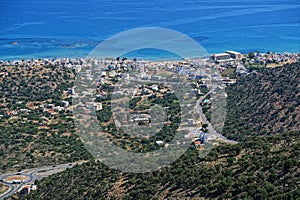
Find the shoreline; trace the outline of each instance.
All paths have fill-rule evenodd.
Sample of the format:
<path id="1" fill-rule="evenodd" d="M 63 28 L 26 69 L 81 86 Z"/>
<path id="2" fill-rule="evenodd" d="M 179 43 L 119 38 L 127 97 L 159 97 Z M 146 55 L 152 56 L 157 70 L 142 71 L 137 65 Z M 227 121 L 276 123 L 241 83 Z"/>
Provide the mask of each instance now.
<path id="1" fill-rule="evenodd" d="M 78 60 L 83 59 L 90 60 L 88 59 L 104 60 L 108 58 L 88 58 L 88 55 L 84 56 L 71 56 L 65 55 L 67 56 L 31 56 L 33 57 L 27 56 L 12 56 L 6 57 L 0 56 L 0 62 L 12 62 L 25 61 L 29 61 L 36 60 L 34 61 L 43 60 L 53 61 L 56 60 L 63 60 L 67 59 Z M 204 57 L 186 58 L 188 59 L 181 58 L 177 56 L 166 57 L 162 55 L 158 55 L 138 56 L 127 56 L 125 55 L 120 57 L 121 59 L 123 58 L 127 58 L 127 60 L 132 60 L 136 59 L 140 61 L 153 62 L 178 62 L 186 60 L 201 60 L 210 58 L 212 55 L 216 55 L 225 53 L 227 51 L 223 52 L 206 54 L 208 55 Z M 292 56 L 296 56 L 300 57 L 300 51 L 298 52 L 274 52 L 270 51 L 266 52 L 255 51 L 251 51 L 246 53 L 243 52 L 239 53 L 245 57 L 246 57 L 251 53 L 259 54 L 262 55 L 266 55 L 271 52 L 271 55 L 275 55 L 279 56 L 284 55 Z M 110 58 L 108 59 L 114 60 L 117 58 Z"/>
<path id="2" fill-rule="evenodd" d="M 0 38 L 0 49 L 2 52 L 0 56 L 0 60 L 9 61 L 17 60 L 43 59 L 51 59 L 56 58 L 61 59 L 66 58 L 70 58 L 74 59 L 79 58 L 85 58 L 104 40 L 99 40 L 76 38 L 69 40 L 54 38 L 37 38 L 39 39 L 31 38 Z M 300 52 L 300 49 L 295 45 L 288 44 L 284 45 L 277 45 L 271 46 L 267 44 L 250 46 L 248 45 L 235 45 L 237 44 L 227 45 L 229 44 L 219 46 L 215 43 L 211 44 L 207 44 L 204 42 L 195 39 L 206 51 L 209 55 L 213 54 L 217 54 L 225 51 L 231 49 L 241 52 L 243 54 L 247 54 L 251 52 L 257 52 L 266 53 L 269 51 L 280 53 L 285 53 L 296 54 Z M 131 59 L 135 57 L 140 59 L 152 61 L 169 61 L 180 60 L 180 57 L 172 53 L 154 49 L 140 49 L 133 52 L 128 52 L 123 56 Z"/>

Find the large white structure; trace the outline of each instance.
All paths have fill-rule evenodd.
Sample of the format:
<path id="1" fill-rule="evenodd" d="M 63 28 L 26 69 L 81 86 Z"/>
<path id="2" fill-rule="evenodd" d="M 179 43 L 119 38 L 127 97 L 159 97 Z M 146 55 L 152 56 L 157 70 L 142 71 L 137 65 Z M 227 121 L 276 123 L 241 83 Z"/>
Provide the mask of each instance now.
<path id="1" fill-rule="evenodd" d="M 216 62 L 223 61 L 227 61 L 231 59 L 232 59 L 230 54 L 228 53 L 220 53 L 218 54 L 213 54 L 211 55 L 211 59 Z"/>
<path id="2" fill-rule="evenodd" d="M 243 57 L 243 56 L 240 52 L 232 51 L 227 51 L 225 52 L 231 56 L 231 58 L 236 59 L 242 59 Z"/>

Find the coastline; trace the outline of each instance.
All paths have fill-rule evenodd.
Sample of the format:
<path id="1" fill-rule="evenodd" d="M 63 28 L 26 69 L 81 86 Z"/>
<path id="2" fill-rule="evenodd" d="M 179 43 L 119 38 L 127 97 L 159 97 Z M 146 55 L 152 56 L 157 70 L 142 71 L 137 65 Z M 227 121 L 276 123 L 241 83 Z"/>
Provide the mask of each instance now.
<path id="1" fill-rule="evenodd" d="M 2 38 L 0 41 L 0 52 L 1 50 L 0 60 L 11 60 L 9 61 L 18 60 L 42 59 L 65 58 L 86 58 L 89 54 L 102 40 L 82 39 L 64 39 L 42 38 L 38 39 L 30 38 Z M 210 55 L 220 53 L 230 49 L 233 49 L 242 53 L 243 54 L 247 54 L 251 52 L 255 52 L 266 53 L 270 51 L 273 52 L 277 52 L 282 54 L 288 52 L 293 54 L 300 52 L 300 50 L 297 44 L 289 44 L 285 46 L 275 44 L 271 48 L 267 45 L 263 45 L 259 47 L 251 46 L 244 46 L 226 44 L 218 45 L 216 42 L 207 44 L 203 41 L 197 41 Z M 130 59 L 139 58 L 144 60 L 155 61 L 181 60 L 181 58 L 173 53 L 152 49 L 142 49 L 137 51 L 128 53 L 124 55 L 120 55 L 120 57 L 126 57 Z"/>
<path id="2" fill-rule="evenodd" d="M 83 57 L 79 52 L 74 52 L 70 54 L 70 51 L 69 54 L 64 54 L 64 56 L 50 56 L 45 53 L 40 56 L 12 56 L 4 57 L 0 55 L 0 63 L 8 62 L 8 63 L 24 61 L 36 61 L 40 60 L 47 61 L 53 61 L 70 60 L 68 59 L 75 60 L 86 60 L 84 59 L 90 60 L 86 57 L 89 55 L 87 51 Z M 185 60 L 196 60 L 209 59 L 212 55 L 226 54 L 227 50 L 223 52 L 211 53 L 205 57 L 200 58 L 184 59 L 174 54 L 167 52 L 164 54 L 154 55 L 149 54 L 145 55 L 137 53 L 138 54 L 131 54 L 120 56 L 120 58 L 125 58 L 129 60 L 133 60 L 136 59 L 140 61 L 153 62 L 179 62 Z M 257 57 L 263 57 L 267 55 L 268 59 L 275 58 L 274 62 L 278 60 L 278 61 L 283 62 L 282 58 L 283 59 L 287 59 L 291 58 L 295 61 L 299 61 L 300 56 L 300 52 L 274 52 L 270 51 L 266 52 L 254 51 L 250 51 L 245 53 L 243 52 L 236 52 L 244 56 L 242 57 L 247 57 L 251 52 L 259 56 Z M 97 58 L 97 60 L 105 59 L 107 58 Z M 115 59 L 114 57 L 110 59 Z"/>
<path id="3" fill-rule="evenodd" d="M 77 52 L 68 53 L 61 55 L 54 56 L 50 55 L 47 54 L 49 53 L 44 53 L 36 55 L 29 54 L 25 56 L 5 56 L 5 57 L 0 55 L 0 61 L 8 61 L 13 62 L 11 61 L 32 60 L 36 60 L 40 59 L 49 60 L 53 60 L 74 59 L 84 59 L 88 56 L 88 52 L 82 53 L 83 52 L 79 52 L 75 51 Z M 167 61 L 174 62 L 184 60 L 186 60 L 178 56 L 168 56 L 173 54 L 168 53 L 166 54 L 154 55 L 138 54 L 134 54 L 121 56 L 121 57 L 125 57 L 129 59 L 130 60 L 134 60 L 132 59 L 137 58 L 140 60 L 154 62 L 169 62 Z M 298 52 L 272 52 L 277 55 L 282 55 L 286 54 L 291 55 L 299 55 L 300 51 Z M 263 55 L 273 51 L 264 52 L 256 51 L 250 51 L 248 52 L 241 52 L 241 54 L 246 55 L 250 53 L 259 53 Z M 223 52 L 217 52 L 215 53 L 209 53 L 207 57 L 214 54 L 219 54 Z M 193 60 L 191 59 L 186 59 L 189 60 Z"/>

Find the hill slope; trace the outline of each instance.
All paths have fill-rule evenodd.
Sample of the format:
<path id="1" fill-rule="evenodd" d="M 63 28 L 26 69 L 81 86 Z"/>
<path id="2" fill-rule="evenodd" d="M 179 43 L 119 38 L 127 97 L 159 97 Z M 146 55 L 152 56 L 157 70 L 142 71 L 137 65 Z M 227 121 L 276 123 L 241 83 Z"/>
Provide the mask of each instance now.
<path id="1" fill-rule="evenodd" d="M 281 68 L 264 70 L 255 75 L 242 80 L 228 89 L 229 97 L 229 107 L 226 124 L 224 129 L 228 136 L 244 140 L 236 145 L 222 145 L 212 150 L 206 158 L 199 158 L 198 150 L 191 148 L 179 159 L 169 167 L 162 170 L 144 174 L 128 174 L 112 170 L 100 163 L 87 163 L 44 179 L 37 183 L 39 188 L 25 199 L 154 199 L 182 199 L 186 198 L 193 199 L 226 199 L 230 198 L 255 199 L 297 199 L 300 195 L 299 185 L 300 181 L 299 154 L 300 156 L 299 107 L 299 63 Z M 291 132 L 285 132 L 288 130 L 298 130 Z"/>
<path id="2" fill-rule="evenodd" d="M 84 160 L 91 158 L 91 156 L 79 139 L 79 137 L 75 134 L 76 130 L 72 117 L 72 113 L 65 107 L 63 107 L 62 103 L 64 92 L 73 85 L 74 73 L 72 69 L 66 67 L 51 65 L 42 66 L 38 65 L 30 67 L 25 65 L 7 66 L 0 65 L 0 162 L 0 173 L 19 170 L 27 168 Z M 66 102 L 71 99 L 65 98 Z"/>
<path id="3" fill-rule="evenodd" d="M 279 133 L 287 131 L 300 130 L 300 64 L 298 63 L 293 64 L 273 69 L 266 69 L 262 70 L 257 73 L 245 78 L 241 79 L 235 84 L 227 88 L 228 100 L 228 105 L 227 116 L 223 132 L 227 136 L 231 138 L 242 140 L 250 136 L 259 135 Z"/>
<path id="4" fill-rule="evenodd" d="M 300 194 L 298 186 L 300 182 L 299 157 L 300 151 L 299 132 L 294 132 L 280 135 L 256 138 L 242 144 L 221 146 L 213 150 L 208 157 L 200 159 L 196 149 L 191 149 L 183 156 L 169 167 L 162 170 L 144 174 L 131 174 L 123 173 L 110 169 L 102 164 L 96 163 L 87 163 L 68 170 L 62 173 L 54 175 L 37 183 L 39 188 L 25 199 L 105 199 L 109 198 L 126 199 L 179 199 L 188 198 L 199 199 L 200 197 L 209 198 L 238 198 L 261 199 L 296 199 Z"/>

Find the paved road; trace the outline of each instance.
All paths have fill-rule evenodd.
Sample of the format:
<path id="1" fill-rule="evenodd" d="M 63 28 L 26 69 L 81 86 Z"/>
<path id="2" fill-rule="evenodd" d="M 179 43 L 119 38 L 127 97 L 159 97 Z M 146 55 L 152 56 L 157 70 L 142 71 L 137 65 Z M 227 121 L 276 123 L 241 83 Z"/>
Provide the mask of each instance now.
<path id="1" fill-rule="evenodd" d="M 208 124 L 208 130 L 210 134 L 215 136 L 219 139 L 227 143 L 236 144 L 239 142 L 232 140 L 228 139 L 224 136 L 218 133 L 207 119 L 205 115 L 202 110 L 201 105 L 200 107 L 200 102 L 204 100 L 210 93 L 209 91 L 208 93 L 201 98 L 197 101 L 197 105 L 196 107 L 198 108 L 196 108 L 199 113 L 199 114 L 201 118 L 205 124 Z"/>
<path id="2" fill-rule="evenodd" d="M 77 164 L 81 164 L 87 161 L 81 161 L 83 162 L 74 163 L 70 163 L 58 165 L 46 166 L 38 168 L 29 169 L 16 173 L 8 173 L 0 175 L 0 179 L 2 183 L 8 186 L 9 186 L 9 190 L 3 194 L 0 194 L 0 199 L 3 199 L 8 197 L 16 193 L 22 189 L 25 184 L 31 183 L 38 179 L 63 171 L 69 168 L 71 168 Z M 23 175 L 28 177 L 28 180 L 20 184 L 13 184 L 9 182 L 4 181 L 4 179 L 10 176 L 14 176 L 15 175 Z"/>
<path id="3" fill-rule="evenodd" d="M 9 190 L 5 193 L 4 194 L 0 194 L 0 199 L 3 199 L 8 197 L 19 191 L 23 188 L 23 186 L 31 182 L 33 182 L 37 179 L 40 179 L 47 176 L 60 172 L 69 168 L 71 168 L 76 164 L 81 164 L 87 161 L 82 161 L 84 162 L 72 163 L 58 165 L 48 166 L 37 168 L 32 169 L 24 170 L 18 173 L 9 173 L 0 175 L 0 179 L 3 183 L 4 184 L 9 186 Z M 197 101 L 197 103 L 196 108 L 200 115 L 204 123 L 208 124 L 208 129 L 210 134 L 215 136 L 219 139 L 227 143 L 235 144 L 239 143 L 237 141 L 231 140 L 218 133 L 213 127 L 207 119 L 202 110 L 200 103 L 202 101 L 211 93 L 209 92 L 204 96 Z M 30 178 L 23 183 L 19 184 L 13 184 L 9 182 L 6 182 L 2 179 L 4 179 L 10 176 L 17 175 L 15 174 L 23 175 L 28 177 Z M 41 171 L 46 171 L 46 173 L 41 173 Z"/>
<path id="4" fill-rule="evenodd" d="M 236 144 L 239 142 L 233 140 L 227 139 L 227 138 L 216 131 L 211 124 L 207 119 L 202 110 L 201 105 L 200 107 L 200 102 L 206 98 L 211 92 L 211 91 L 209 92 L 197 101 L 197 103 L 196 108 L 198 112 L 204 123 L 208 124 L 208 130 L 210 134 L 215 136 L 219 139 L 227 143 Z M 155 83 L 160 82 L 158 81 L 146 80 L 132 79 L 132 81 L 142 82 Z M 164 81 L 167 83 L 177 83 L 175 82 L 168 82 Z M 218 86 L 216 86 L 212 85 L 213 89 Z M 181 83 L 179 82 L 178 84 L 180 85 Z"/>

